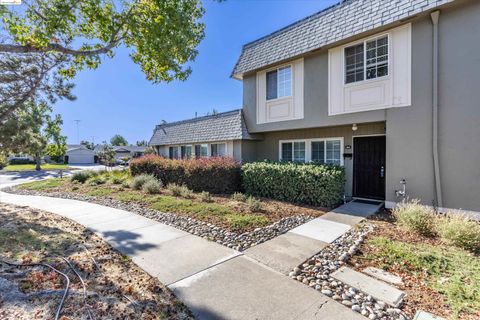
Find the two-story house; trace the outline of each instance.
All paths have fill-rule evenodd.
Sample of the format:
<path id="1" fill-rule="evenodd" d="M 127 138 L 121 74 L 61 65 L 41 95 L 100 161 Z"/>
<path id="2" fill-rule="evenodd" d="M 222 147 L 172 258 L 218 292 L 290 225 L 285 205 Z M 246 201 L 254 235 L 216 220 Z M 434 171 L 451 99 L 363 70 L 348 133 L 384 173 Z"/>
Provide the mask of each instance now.
<path id="1" fill-rule="evenodd" d="M 349 197 L 385 200 L 386 206 L 391 207 L 401 199 L 404 190 L 408 197 L 421 199 L 423 203 L 441 208 L 459 208 L 480 212 L 480 0 L 346 0 L 244 46 L 231 76 L 243 82 L 243 106 L 241 110 L 156 126 L 151 142 L 161 154 L 169 157 L 227 155 L 245 161 L 266 159 L 284 161 L 331 163 L 345 166 L 347 180 L 344 193 Z"/>

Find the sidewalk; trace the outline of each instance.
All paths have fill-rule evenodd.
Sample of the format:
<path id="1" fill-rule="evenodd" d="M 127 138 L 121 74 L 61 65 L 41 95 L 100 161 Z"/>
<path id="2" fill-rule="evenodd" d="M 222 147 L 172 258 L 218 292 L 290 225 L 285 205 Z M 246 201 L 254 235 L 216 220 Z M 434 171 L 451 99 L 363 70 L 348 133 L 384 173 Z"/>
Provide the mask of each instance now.
<path id="1" fill-rule="evenodd" d="M 168 286 L 192 311 L 198 319 L 365 319 L 364 317 L 316 291 L 281 274 L 291 269 L 317 252 L 348 230 L 350 225 L 318 218 L 296 228 L 285 234 L 246 251 L 245 255 L 239 252 L 171 227 L 126 211 L 80 201 L 47 197 L 17 195 L 0 192 L 0 202 L 29 206 L 58 214 L 76 221 L 101 236 L 119 251 L 131 257 L 134 262 Z"/>

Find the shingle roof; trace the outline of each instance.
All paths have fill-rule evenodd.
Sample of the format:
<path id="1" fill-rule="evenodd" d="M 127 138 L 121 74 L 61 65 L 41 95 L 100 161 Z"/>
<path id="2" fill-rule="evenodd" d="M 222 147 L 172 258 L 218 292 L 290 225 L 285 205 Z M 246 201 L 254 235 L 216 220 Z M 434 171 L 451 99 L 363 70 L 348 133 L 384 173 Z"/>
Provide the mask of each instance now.
<path id="1" fill-rule="evenodd" d="M 205 142 L 222 141 L 226 141 L 248 139 L 254 138 L 248 133 L 241 110 L 235 110 L 212 115 L 199 117 L 187 120 L 157 125 L 150 141 L 148 145 L 166 145 Z"/>
<path id="2" fill-rule="evenodd" d="M 144 152 L 146 148 L 146 146 L 141 146 L 129 145 L 127 146 L 112 146 L 112 149 L 115 151 L 121 151 L 126 150 L 130 152 Z M 104 144 L 100 144 L 96 146 L 95 145 L 94 151 L 97 152 L 103 149 Z"/>
<path id="3" fill-rule="evenodd" d="M 418 14 L 456 0 L 346 0 L 296 22 L 275 32 L 243 46 L 240 56 L 232 72 L 232 77 L 241 78 L 242 74 L 267 66 L 274 63 L 289 59 L 350 37 Z"/>

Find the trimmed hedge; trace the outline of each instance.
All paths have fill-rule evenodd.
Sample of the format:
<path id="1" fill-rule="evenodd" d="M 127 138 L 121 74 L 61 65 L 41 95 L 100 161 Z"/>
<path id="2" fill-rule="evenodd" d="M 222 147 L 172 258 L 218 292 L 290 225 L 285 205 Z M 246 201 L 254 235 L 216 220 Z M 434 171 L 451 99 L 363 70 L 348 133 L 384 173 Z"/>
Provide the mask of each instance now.
<path id="1" fill-rule="evenodd" d="M 165 185 L 172 183 L 183 185 L 196 192 L 205 191 L 216 194 L 225 193 L 232 193 L 240 189 L 241 174 L 239 164 L 230 158 L 223 157 L 177 160 L 167 159 L 160 156 L 152 155 L 146 155 L 130 161 L 130 169 L 133 176 L 143 174 L 149 174 L 153 175 L 161 181 Z"/>
<path id="2" fill-rule="evenodd" d="M 255 162 L 242 165 L 243 186 L 247 194 L 271 198 L 279 200 L 325 207 L 332 207 L 338 204 L 343 200 L 345 179 L 345 175 L 344 168 L 340 166 L 311 164 L 289 163 Z"/>

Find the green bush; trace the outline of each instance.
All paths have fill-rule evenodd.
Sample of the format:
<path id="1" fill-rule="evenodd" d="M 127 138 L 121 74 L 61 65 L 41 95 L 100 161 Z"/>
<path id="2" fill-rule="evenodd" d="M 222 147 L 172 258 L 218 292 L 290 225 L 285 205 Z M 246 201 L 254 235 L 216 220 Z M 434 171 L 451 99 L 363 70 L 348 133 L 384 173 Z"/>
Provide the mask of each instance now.
<path id="1" fill-rule="evenodd" d="M 262 210 L 262 206 L 260 201 L 254 197 L 250 196 L 246 199 L 246 204 L 247 204 L 250 211 L 253 212 L 259 212 Z"/>
<path id="2" fill-rule="evenodd" d="M 326 207 L 332 207 L 338 204 L 343 200 L 345 179 L 345 175 L 344 168 L 340 166 L 311 164 L 262 162 L 246 163 L 242 167 L 243 186 L 246 193 L 248 194 L 280 200 Z"/>
<path id="3" fill-rule="evenodd" d="M 150 194 L 157 194 L 161 192 L 162 185 L 161 182 L 155 179 L 156 180 L 149 180 L 144 183 L 142 188 L 144 192 L 146 192 Z"/>
<path id="4" fill-rule="evenodd" d="M 35 161 L 25 158 L 13 158 L 15 159 L 11 159 L 9 162 L 10 165 L 16 165 L 31 164 L 35 164 Z"/>
<path id="5" fill-rule="evenodd" d="M 97 175 L 97 173 L 93 171 L 80 171 L 73 173 L 70 179 L 73 182 L 85 183 L 88 179 L 92 177 Z"/>
<path id="6" fill-rule="evenodd" d="M 239 192 L 236 192 L 231 196 L 232 200 L 236 201 L 243 202 L 247 199 L 245 195 L 243 193 Z"/>
<path id="7" fill-rule="evenodd" d="M 93 176 L 92 176 L 86 181 L 90 184 L 88 185 L 94 186 L 98 185 L 105 184 L 107 180 L 105 177 L 99 175 L 95 175 Z"/>
<path id="8" fill-rule="evenodd" d="M 415 200 L 403 202 L 399 204 L 396 208 L 392 210 L 392 213 L 396 219 L 399 225 L 409 230 L 420 234 L 426 236 L 435 236 L 435 218 L 436 214 L 434 210 L 430 207 L 422 205 L 415 198 Z"/>
<path id="9" fill-rule="evenodd" d="M 150 181 L 154 181 L 157 179 L 153 176 L 148 174 L 140 174 L 142 175 L 135 176 L 132 181 L 131 183 L 131 187 L 136 190 L 140 190 L 146 182 Z"/>
<path id="10" fill-rule="evenodd" d="M 6 159 L 6 158 L 0 155 L 0 170 L 7 166 L 8 164 L 8 163 Z"/>
<path id="11" fill-rule="evenodd" d="M 210 193 L 206 191 L 202 191 L 200 195 L 201 201 L 206 202 L 212 202 L 212 198 Z"/>
<path id="12" fill-rule="evenodd" d="M 188 188 L 188 187 L 184 185 L 180 185 L 173 183 L 171 183 L 167 185 L 167 189 L 171 191 L 174 196 L 188 198 L 192 198 L 193 196 L 193 191 Z"/>
<path id="13" fill-rule="evenodd" d="M 459 213 L 455 212 L 451 212 L 448 216 L 440 219 L 436 224 L 437 228 L 436 228 L 439 235 L 443 240 L 449 244 L 474 252 L 480 253 L 480 225 L 478 222 L 470 220 Z"/>
<path id="14" fill-rule="evenodd" d="M 240 189 L 240 166 L 231 158 L 218 157 L 194 159 L 176 160 L 167 159 L 160 156 L 150 155 L 132 160 L 130 164 L 131 175 L 136 176 L 142 174 L 151 174 L 166 184 L 173 183 L 180 185 L 184 185 L 195 192 L 206 191 L 216 194 L 221 193 L 232 193 Z"/>

